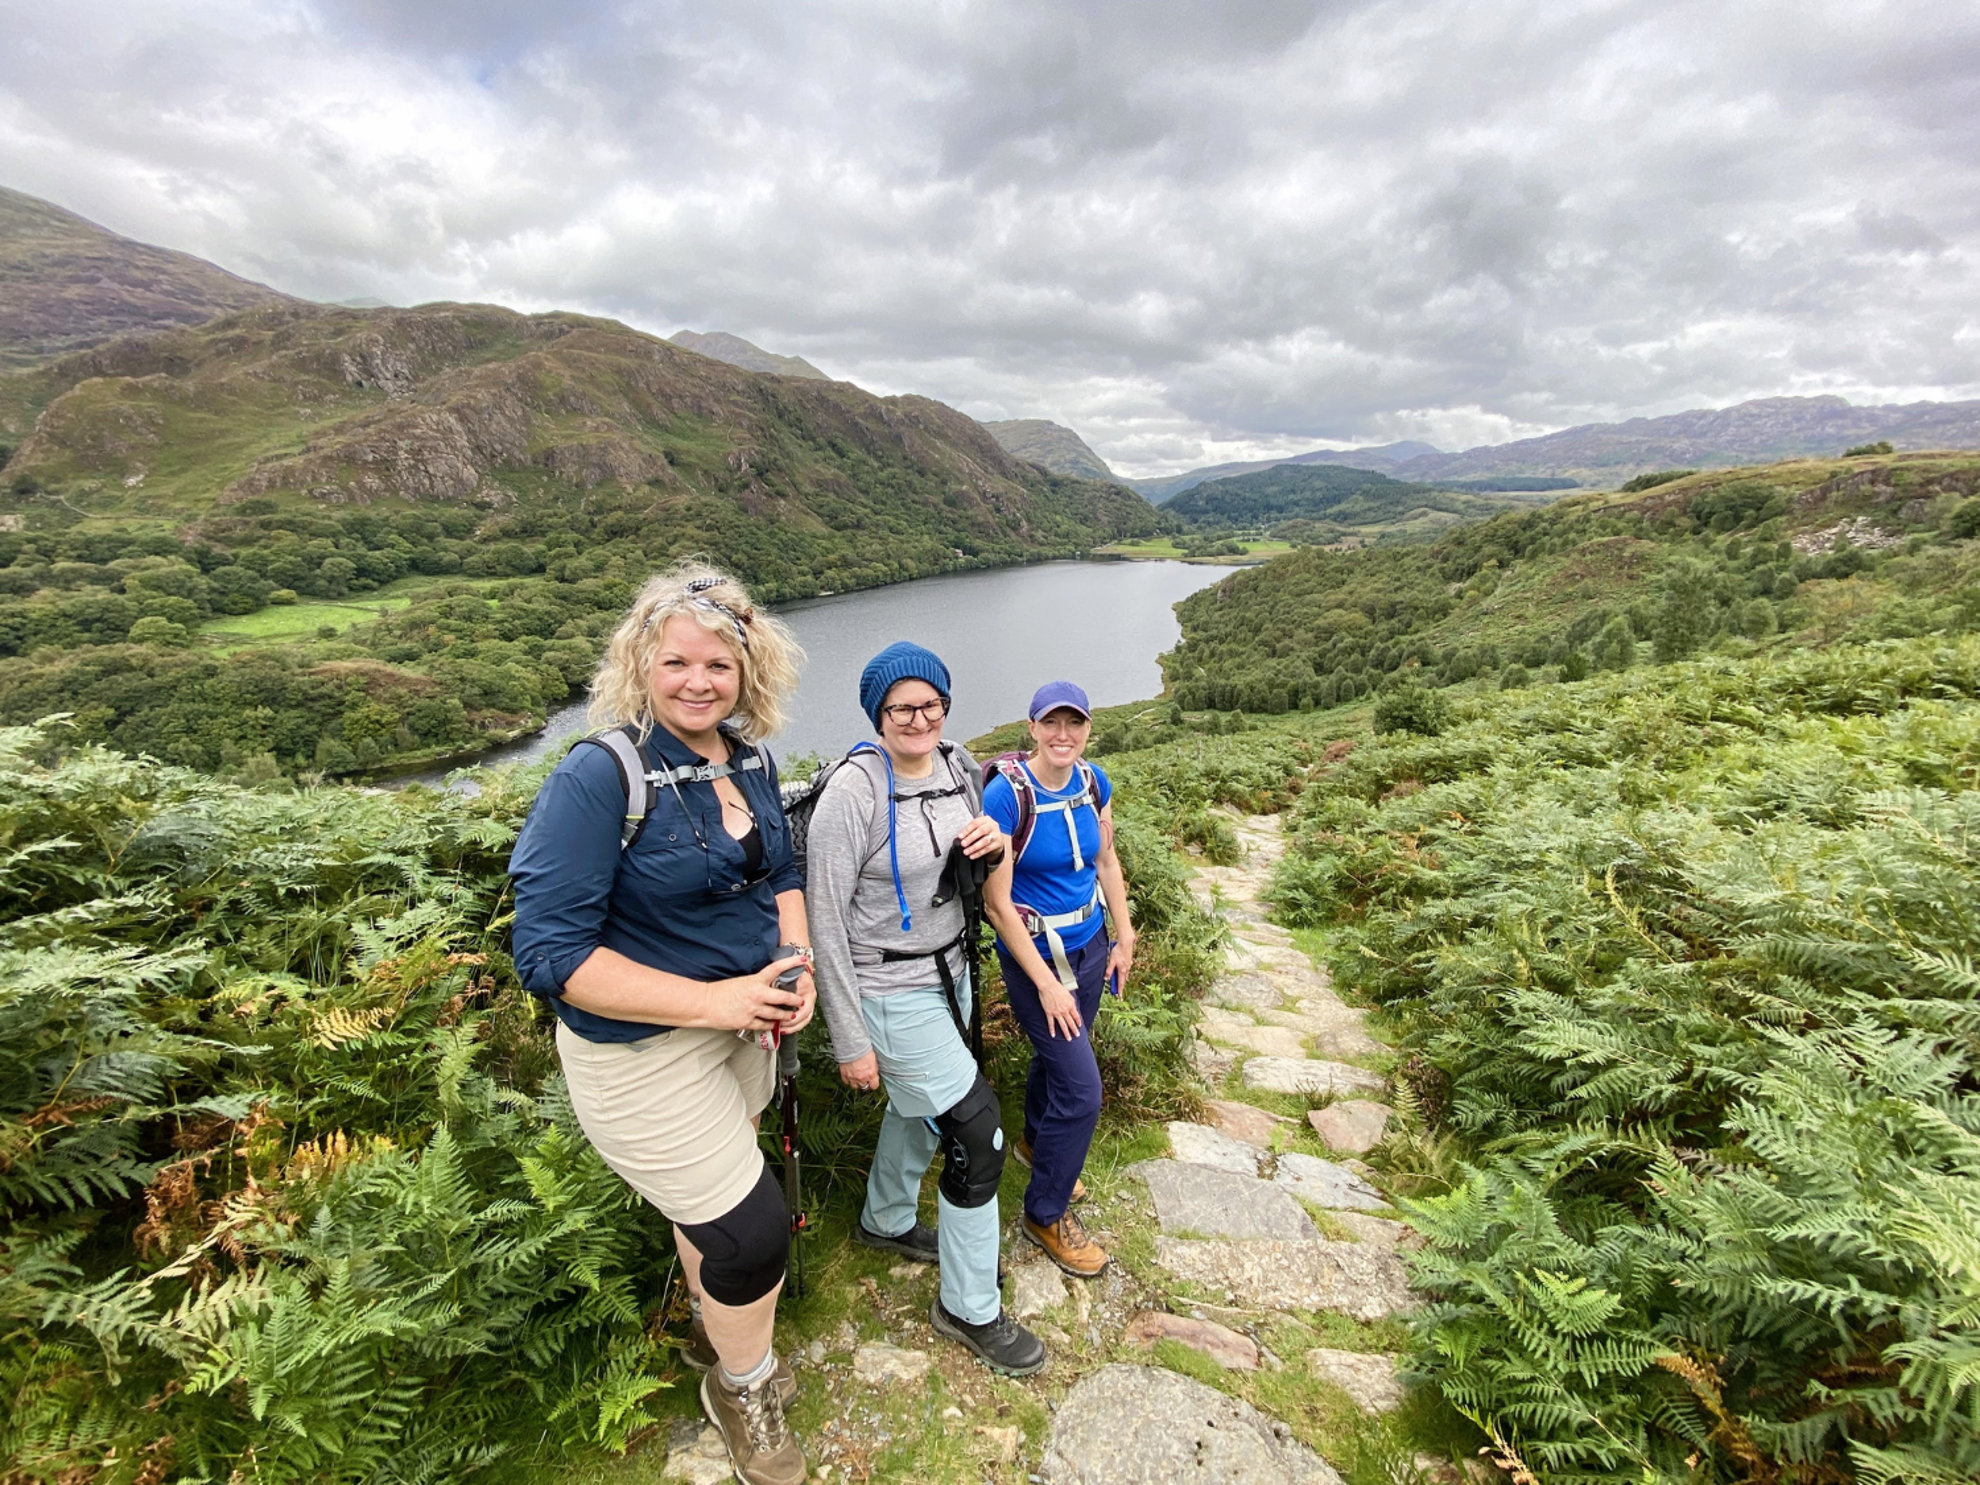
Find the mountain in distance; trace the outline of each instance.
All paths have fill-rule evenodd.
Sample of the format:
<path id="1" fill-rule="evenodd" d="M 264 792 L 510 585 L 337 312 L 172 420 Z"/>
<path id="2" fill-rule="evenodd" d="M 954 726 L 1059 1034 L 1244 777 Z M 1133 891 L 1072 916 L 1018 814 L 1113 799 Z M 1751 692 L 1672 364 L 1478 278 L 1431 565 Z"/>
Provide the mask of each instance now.
<path id="1" fill-rule="evenodd" d="M 0 372 L 27 367 L 125 335 L 198 324 L 255 305 L 297 302 L 274 290 L 239 277 L 194 256 L 133 241 L 39 198 L 0 187 Z"/>
<path id="2" fill-rule="evenodd" d="M 1156 504 L 1162 504 L 1182 492 L 1209 481 L 1253 473 L 1283 465 L 1330 464 L 1391 473 L 1404 462 L 1417 457 L 1442 453 L 1432 445 L 1418 441 L 1404 441 L 1384 445 L 1342 450 L 1316 450 L 1280 459 L 1226 463 L 1198 468 L 1179 475 L 1127 482 Z"/>
<path id="3" fill-rule="evenodd" d="M 1654 418 L 1634 418 L 1619 423 L 1583 425 L 1542 436 L 1451 453 L 1420 443 L 1401 443 L 1363 449 L 1314 451 L 1280 460 L 1210 466 L 1174 476 L 1130 482 L 1156 505 L 1207 481 L 1290 464 L 1348 464 L 1412 481 L 1447 483 L 1537 478 L 1571 478 L 1586 489 L 1613 489 L 1637 474 L 1678 468 L 1717 469 L 1795 458 L 1832 456 L 1853 445 L 1887 440 L 1900 452 L 1980 448 L 1980 401 L 1927 402 L 1860 407 L 1839 396 L 1759 398 L 1720 409 L 1700 409 Z"/>
<path id="4" fill-rule="evenodd" d="M 671 343 L 699 354 L 751 372 L 823 380 L 833 380 L 803 358 L 769 352 L 740 337 L 721 331 L 701 333 L 683 329 L 669 339 Z"/>
<path id="5" fill-rule="evenodd" d="M 1535 475 L 1579 477 L 1590 488 L 1614 488 L 1637 474 L 1675 468 L 1717 469 L 1806 457 L 1827 457 L 1864 442 L 1889 441 L 1899 452 L 1980 448 L 1980 401 L 1858 406 L 1839 396 L 1759 398 L 1720 409 L 1699 409 L 1656 418 L 1633 418 L 1620 423 L 1584 425 L 1548 435 L 1451 454 L 1427 455 L 1400 463 L 1394 472 L 1415 480 Z"/>
<path id="6" fill-rule="evenodd" d="M 1099 479 L 1132 486 L 1132 482 L 1121 480 L 1098 454 L 1071 428 L 1045 419 L 1016 419 L 981 423 L 1007 452 L 1057 473 L 1075 477 Z"/>
<path id="7" fill-rule="evenodd" d="M 1348 466 L 1287 464 L 1202 483 L 1171 498 L 1161 508 L 1194 528 L 1268 529 L 1312 545 L 1353 537 L 1363 542 L 1389 537 L 1427 535 L 1458 524 L 1550 501 L 1552 494 L 1488 495 L 1456 491 L 1392 478 L 1382 473 Z"/>

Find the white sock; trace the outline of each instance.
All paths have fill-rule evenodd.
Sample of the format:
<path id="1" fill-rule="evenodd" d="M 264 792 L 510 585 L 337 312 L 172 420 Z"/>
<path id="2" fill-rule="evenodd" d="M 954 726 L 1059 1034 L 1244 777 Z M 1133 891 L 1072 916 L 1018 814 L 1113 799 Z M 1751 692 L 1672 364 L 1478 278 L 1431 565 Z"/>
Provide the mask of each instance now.
<path id="1" fill-rule="evenodd" d="M 722 1369 L 723 1380 L 733 1389 L 740 1390 L 756 1385 L 768 1377 L 774 1368 L 774 1352 L 767 1348 L 760 1362 L 745 1374 L 740 1376 L 729 1371 L 725 1365 Z"/>

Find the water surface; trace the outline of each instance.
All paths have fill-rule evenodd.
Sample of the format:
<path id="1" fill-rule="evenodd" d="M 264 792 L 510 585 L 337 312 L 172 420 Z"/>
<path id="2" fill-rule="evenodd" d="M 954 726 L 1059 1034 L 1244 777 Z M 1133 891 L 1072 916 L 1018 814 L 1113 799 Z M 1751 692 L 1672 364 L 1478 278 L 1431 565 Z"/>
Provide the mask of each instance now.
<path id="1" fill-rule="evenodd" d="M 779 757 L 808 753 L 834 757 L 872 730 L 858 706 L 857 677 L 871 655 L 898 638 L 934 649 L 952 670 L 954 707 L 945 735 L 962 740 L 1023 715 L 1032 692 L 1047 679 L 1071 679 L 1085 688 L 1096 707 L 1156 696 L 1163 685 L 1157 658 L 1181 637 L 1172 606 L 1181 598 L 1228 575 L 1228 569 L 1175 562 L 1075 562 L 1067 561 L 934 577 L 871 590 L 794 602 L 777 608 L 807 651 L 792 726 L 770 742 Z M 581 701 L 552 714 L 543 732 L 481 756 L 484 764 L 525 762 L 562 749 L 587 726 Z"/>

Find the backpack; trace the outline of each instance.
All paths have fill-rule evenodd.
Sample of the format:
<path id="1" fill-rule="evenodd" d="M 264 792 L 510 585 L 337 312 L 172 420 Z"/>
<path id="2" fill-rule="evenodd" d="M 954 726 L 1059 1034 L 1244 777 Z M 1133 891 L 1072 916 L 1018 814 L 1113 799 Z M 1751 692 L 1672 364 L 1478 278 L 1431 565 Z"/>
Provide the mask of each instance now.
<path id="1" fill-rule="evenodd" d="M 884 751 L 872 742 L 862 740 L 843 757 L 821 766 L 809 781 L 782 785 L 782 795 L 794 858 L 801 876 L 807 873 L 809 827 L 818 802 L 830 780 L 841 768 L 850 765 L 865 771 L 876 796 L 889 800 L 889 852 L 894 852 L 895 806 L 901 797 L 893 788 L 891 763 Z M 958 745 L 945 739 L 939 745 L 942 760 L 956 786 L 947 790 L 925 791 L 915 797 L 950 797 L 961 793 L 969 800 L 973 813 L 981 811 L 981 784 L 977 775 L 957 764 Z M 904 928 L 909 920 L 903 900 Z"/>
<path id="2" fill-rule="evenodd" d="M 652 813 L 661 785 L 677 789 L 681 782 L 707 782 L 745 772 L 769 770 L 768 751 L 757 745 L 744 743 L 740 736 L 723 727 L 723 736 L 746 751 L 740 762 L 680 766 L 672 769 L 648 770 L 635 724 L 629 723 L 578 740 L 573 747 L 589 744 L 603 748 L 616 763 L 626 804 L 620 832 L 620 851 L 625 851 L 638 839 Z"/>
<path id="3" fill-rule="evenodd" d="M 1020 861 L 1032 837 L 1039 814 L 1064 812 L 1072 839 L 1075 870 L 1085 866 L 1071 812 L 1082 804 L 1094 810 L 1097 819 L 1100 809 L 1096 775 L 1091 766 L 1082 758 L 1076 763 L 1083 789 L 1071 797 L 1039 806 L 1035 786 L 1026 765 L 1028 755 L 1020 752 L 1010 752 L 993 757 L 982 766 L 982 784 L 987 787 L 992 778 L 1000 775 L 1010 784 L 1017 802 L 1018 818 L 1011 835 L 1013 865 Z M 1106 824 L 1101 821 L 1103 850 L 1109 838 Z"/>

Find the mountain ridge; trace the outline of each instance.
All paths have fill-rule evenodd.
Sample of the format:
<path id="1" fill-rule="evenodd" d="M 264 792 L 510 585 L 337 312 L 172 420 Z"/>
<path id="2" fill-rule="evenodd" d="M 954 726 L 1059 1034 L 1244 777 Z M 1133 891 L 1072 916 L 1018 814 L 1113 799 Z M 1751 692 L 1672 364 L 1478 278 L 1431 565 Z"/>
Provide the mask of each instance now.
<path id="1" fill-rule="evenodd" d="M 1413 445 L 1396 444 L 1349 450 L 1320 450 L 1276 460 L 1210 466 L 1159 479 L 1129 482 L 1157 505 L 1203 482 L 1290 464 L 1347 464 L 1418 482 L 1506 477 L 1575 477 L 1587 488 L 1614 488 L 1635 475 L 1672 468 L 1722 469 L 1789 458 L 1832 456 L 1853 444 L 1889 440 L 1900 453 L 1980 447 L 1980 400 L 1857 405 L 1839 396 L 1755 398 L 1725 407 L 1581 425 L 1530 438 L 1450 453 L 1415 444 L 1415 452 L 1397 459 L 1393 452 Z"/>
<path id="2" fill-rule="evenodd" d="M 1121 479 L 1074 429 L 1045 419 L 1013 419 L 981 423 L 1007 452 L 1059 474 L 1103 480 L 1133 488 L 1132 482 Z"/>
<path id="3" fill-rule="evenodd" d="M 301 302 L 189 254 L 138 242 L 37 197 L 0 186 L 0 372 L 23 369 L 127 335 L 196 324 L 259 304 Z"/>
<path id="4" fill-rule="evenodd" d="M 770 352 L 738 336 L 720 331 L 702 333 L 683 329 L 668 339 L 670 343 L 738 368 L 759 373 L 822 380 L 835 380 L 803 358 Z"/>

